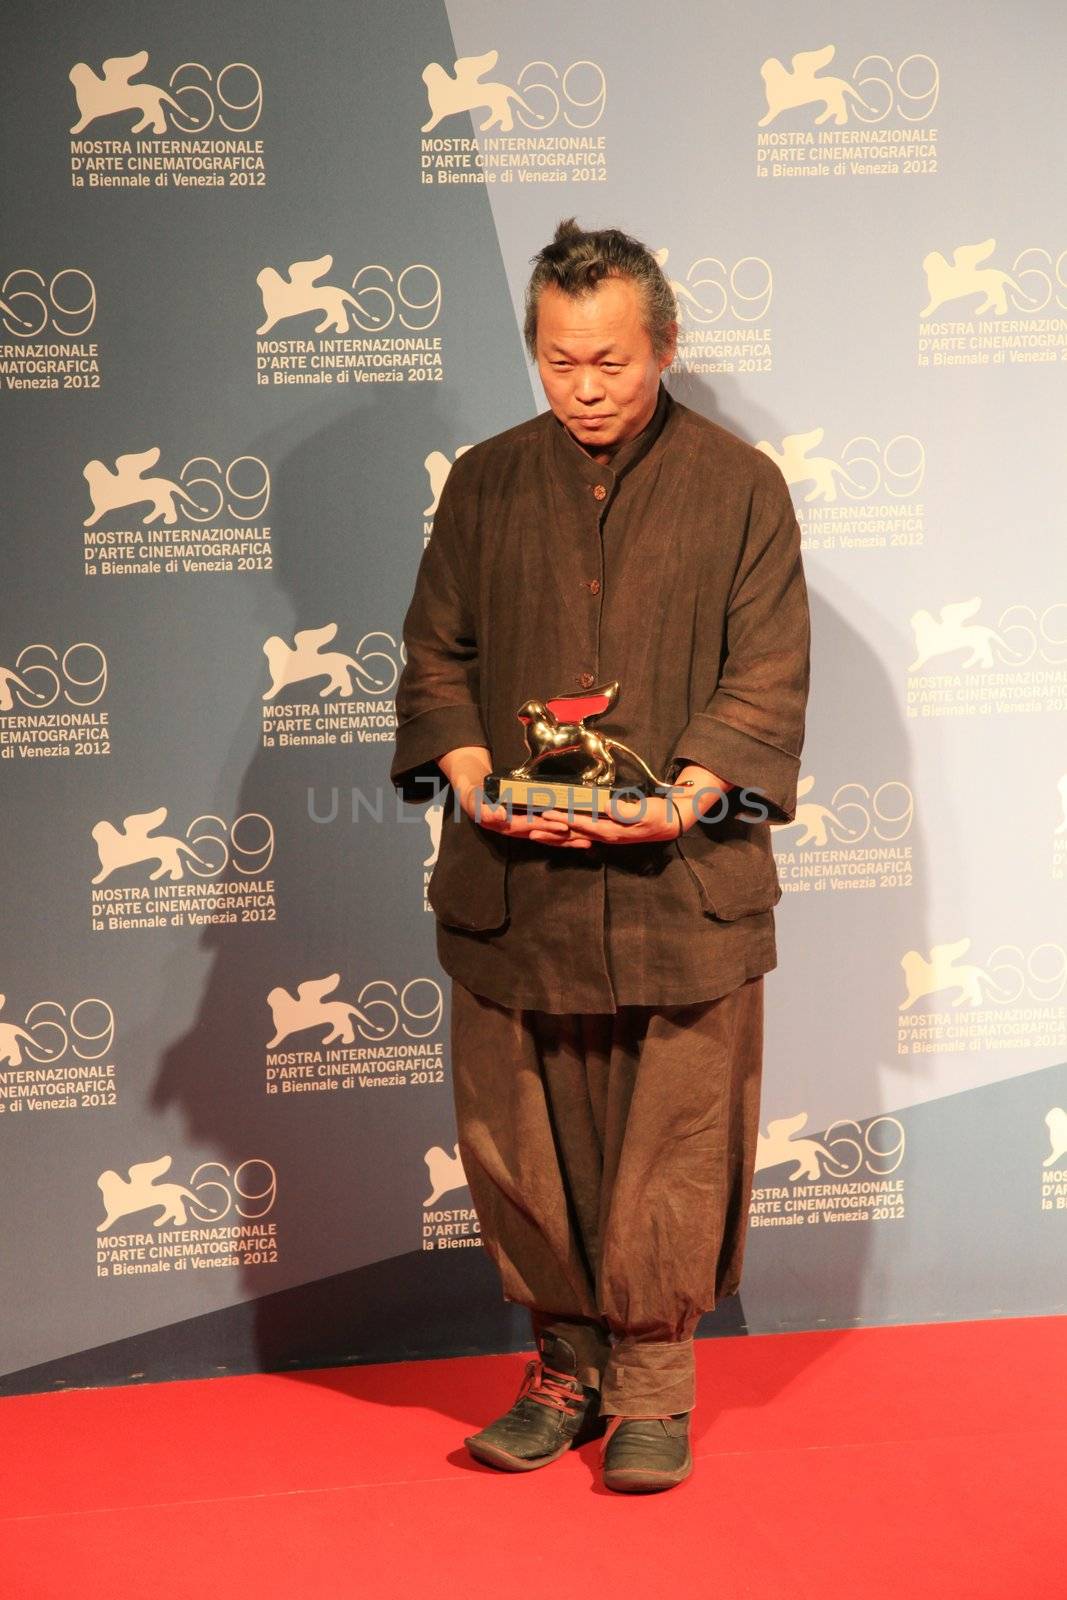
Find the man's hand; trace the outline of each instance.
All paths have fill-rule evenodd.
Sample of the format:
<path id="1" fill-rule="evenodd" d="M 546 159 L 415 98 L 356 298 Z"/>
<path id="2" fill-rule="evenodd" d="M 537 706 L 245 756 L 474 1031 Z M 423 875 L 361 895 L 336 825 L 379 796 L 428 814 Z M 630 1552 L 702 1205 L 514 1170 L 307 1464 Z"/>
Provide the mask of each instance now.
<path id="1" fill-rule="evenodd" d="M 512 810 L 510 817 L 506 805 L 492 805 L 485 796 L 482 785 L 484 778 L 493 768 L 489 750 L 483 747 L 463 747 L 438 757 L 438 763 L 453 788 L 459 805 L 475 822 L 491 831 L 514 837 L 526 837 L 539 842 L 579 848 L 589 848 L 591 841 L 572 834 L 565 815 L 552 814 L 546 822 L 543 814 L 529 814 L 517 809 Z"/>
<path id="2" fill-rule="evenodd" d="M 488 750 L 480 747 L 463 747 L 438 758 L 438 762 L 453 787 L 462 809 L 476 822 L 492 831 L 567 848 L 588 849 L 595 843 L 642 843 L 671 840 L 714 807 L 724 807 L 723 795 L 735 785 L 694 763 L 682 768 L 675 781 L 674 805 L 670 797 L 658 795 L 617 799 L 614 809 L 618 820 L 610 814 L 598 817 L 576 812 L 571 817 L 565 809 L 550 809 L 530 814 L 515 808 L 509 817 L 506 805 L 492 805 L 485 797 L 481 783 L 493 767 Z"/>
<path id="3" fill-rule="evenodd" d="M 550 809 L 541 813 L 542 817 L 550 820 L 561 819 L 567 823 L 571 834 L 589 847 L 594 843 L 644 843 L 675 839 L 679 832 L 679 818 L 668 796 L 646 795 L 640 799 L 623 797 L 616 800 L 612 812 L 596 816 L 576 811 L 571 818 L 566 809 Z"/>
<path id="4" fill-rule="evenodd" d="M 561 819 L 568 823 L 569 832 L 593 843 L 643 843 L 675 839 L 711 809 L 717 807 L 720 816 L 725 807 L 725 793 L 734 787 L 732 783 L 695 764 L 688 764 L 678 774 L 674 783 L 673 805 L 671 796 L 644 796 L 640 799 L 621 798 L 615 802 L 614 815 L 594 816 L 576 812 L 571 819 L 565 809 L 547 810 L 541 814 L 543 819 Z"/>

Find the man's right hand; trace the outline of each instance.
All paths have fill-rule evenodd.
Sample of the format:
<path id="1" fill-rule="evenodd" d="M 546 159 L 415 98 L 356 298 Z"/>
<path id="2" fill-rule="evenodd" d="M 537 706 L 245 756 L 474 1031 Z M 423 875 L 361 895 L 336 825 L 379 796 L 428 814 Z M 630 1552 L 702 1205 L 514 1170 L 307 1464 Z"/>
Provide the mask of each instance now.
<path id="1" fill-rule="evenodd" d="M 546 818 L 517 809 L 511 811 L 503 804 L 493 805 L 484 797 L 483 780 L 493 769 L 489 750 L 483 747 L 461 747 L 438 757 L 438 763 L 452 787 L 462 809 L 474 821 L 489 831 L 569 848 L 589 849 L 593 841 L 572 830 L 568 822 L 561 818 Z"/>

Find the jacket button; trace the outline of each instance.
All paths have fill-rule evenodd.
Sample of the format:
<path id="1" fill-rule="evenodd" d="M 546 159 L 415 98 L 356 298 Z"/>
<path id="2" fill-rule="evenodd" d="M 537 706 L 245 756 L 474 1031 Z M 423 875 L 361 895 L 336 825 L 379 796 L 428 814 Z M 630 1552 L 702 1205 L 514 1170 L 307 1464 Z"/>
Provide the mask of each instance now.
<path id="1" fill-rule="evenodd" d="M 594 675 L 587 671 L 580 674 L 579 681 L 582 687 L 588 688 L 592 686 L 594 682 Z"/>
<path id="2" fill-rule="evenodd" d="M 594 578 L 594 579 L 590 581 L 588 586 L 593 594 L 599 593 L 601 585 L 599 579 Z"/>
<path id="3" fill-rule="evenodd" d="M 593 486 L 593 495 L 599 502 L 606 498 L 607 490 L 603 484 L 598 483 Z"/>

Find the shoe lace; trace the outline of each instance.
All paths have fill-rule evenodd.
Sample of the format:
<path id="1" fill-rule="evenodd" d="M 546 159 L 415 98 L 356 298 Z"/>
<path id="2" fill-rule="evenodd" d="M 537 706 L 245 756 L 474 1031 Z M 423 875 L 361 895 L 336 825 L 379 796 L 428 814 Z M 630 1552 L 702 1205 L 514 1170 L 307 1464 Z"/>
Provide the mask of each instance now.
<path id="1" fill-rule="evenodd" d="M 576 1389 L 576 1379 L 549 1367 L 542 1361 L 536 1358 L 528 1363 L 524 1380 L 518 1399 L 527 1398 L 556 1409 L 571 1417 L 577 1416 L 583 1397 Z"/>

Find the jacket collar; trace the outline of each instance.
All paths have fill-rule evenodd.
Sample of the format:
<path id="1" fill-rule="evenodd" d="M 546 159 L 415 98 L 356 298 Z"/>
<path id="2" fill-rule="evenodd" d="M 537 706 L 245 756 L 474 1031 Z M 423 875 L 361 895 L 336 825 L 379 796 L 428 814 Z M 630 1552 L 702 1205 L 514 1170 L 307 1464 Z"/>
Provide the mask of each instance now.
<path id="1" fill-rule="evenodd" d="M 548 420 L 553 458 L 558 474 L 580 487 L 602 485 L 607 492 L 605 499 L 610 498 L 618 479 L 631 469 L 649 453 L 660 438 L 676 404 L 660 379 L 656 407 L 649 421 L 640 433 L 620 446 L 607 464 L 597 463 L 576 440 L 551 410 L 544 414 Z"/>

